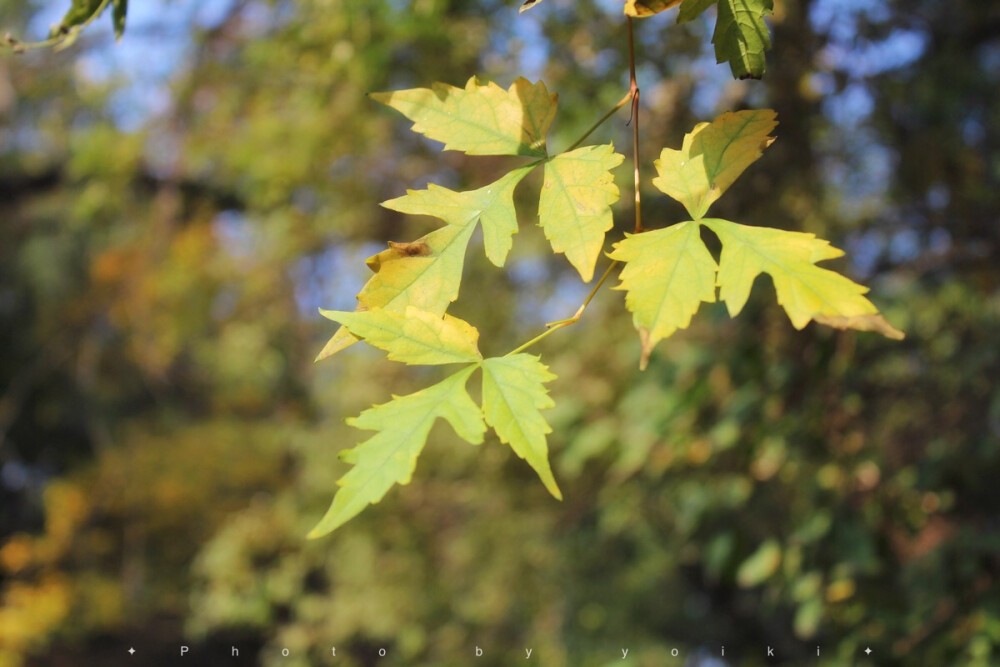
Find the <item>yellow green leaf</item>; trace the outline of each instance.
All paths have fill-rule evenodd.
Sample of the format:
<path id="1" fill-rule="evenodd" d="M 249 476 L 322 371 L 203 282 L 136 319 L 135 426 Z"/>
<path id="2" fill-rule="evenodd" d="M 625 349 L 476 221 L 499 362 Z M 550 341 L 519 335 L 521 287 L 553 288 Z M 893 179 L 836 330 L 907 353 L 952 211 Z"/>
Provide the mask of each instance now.
<path id="1" fill-rule="evenodd" d="M 480 409 L 469 396 L 465 388 L 468 378 L 477 366 L 473 365 L 426 389 L 401 397 L 395 397 L 389 402 L 366 410 L 347 423 L 359 429 L 377 431 L 375 435 L 353 448 L 341 452 L 340 458 L 354 467 L 338 481 L 339 488 L 327 513 L 308 536 L 314 538 L 328 534 L 383 497 L 394 484 L 406 485 L 410 482 L 418 457 L 426 443 L 431 428 L 439 416 L 449 422 L 459 436 L 473 444 L 482 443 L 486 427 Z"/>
<path id="2" fill-rule="evenodd" d="M 594 266 L 602 248 L 605 234 L 614 225 L 610 205 L 618 200 L 619 192 L 610 170 L 618 166 L 625 158 L 615 152 L 612 144 L 584 147 L 558 155 L 545 162 L 544 180 L 539 203 L 540 223 L 555 252 L 564 253 L 586 283 L 593 277 Z"/>
<path id="3" fill-rule="evenodd" d="M 659 159 L 654 162 L 659 176 L 651 182 L 659 189 L 684 205 L 694 220 L 703 218 L 712 203 L 718 199 L 749 165 L 756 161 L 774 140 L 769 134 L 777 125 L 775 112 L 768 109 L 724 113 L 710 123 L 700 123 L 684 138 L 681 150 L 664 148 Z"/>
<path id="4" fill-rule="evenodd" d="M 642 340 L 642 352 L 640 368 L 645 368 L 651 351 L 659 341 L 670 336 L 678 329 L 686 328 L 702 302 L 715 302 L 716 263 L 701 239 L 699 223 L 688 221 L 662 229 L 635 235 L 626 235 L 626 239 L 616 244 L 610 258 L 626 263 L 620 275 L 621 284 L 615 289 L 626 290 L 626 306 L 633 314 L 633 320 Z"/>
<path id="5" fill-rule="evenodd" d="M 483 227 L 485 252 L 490 261 L 499 267 L 503 266 L 512 244 L 512 237 L 518 230 L 517 218 L 513 197 L 515 186 L 537 165 L 527 165 L 511 171 L 495 182 L 473 191 L 458 192 L 433 184 L 422 190 L 408 190 L 406 195 L 381 203 L 385 207 L 408 214 L 433 216 L 453 225 L 465 226 L 480 220 Z"/>
<path id="6" fill-rule="evenodd" d="M 352 334 L 344 327 L 340 327 L 328 341 L 321 350 L 314 360 L 316 362 L 323 360 L 349 347 L 360 340 Z"/>
<path id="7" fill-rule="evenodd" d="M 760 273 L 768 273 L 773 280 L 779 304 L 783 306 L 795 328 L 801 329 L 811 320 L 839 328 L 875 331 L 892 339 L 902 339 L 905 335 L 886 321 L 864 295 L 868 289 L 831 270 L 816 266 L 817 262 L 842 256 L 843 252 L 813 234 L 742 225 L 719 219 L 704 219 L 703 223 L 717 235 L 722 243 L 717 283 L 720 288 L 720 299 L 726 303 L 730 315 L 734 316 L 741 311 L 747 300 L 754 281 Z"/>
<path id="8" fill-rule="evenodd" d="M 549 463 L 546 435 L 551 432 L 551 428 L 539 411 L 554 406 L 543 384 L 556 378 L 536 356 L 522 353 L 509 356 L 487 359 L 482 362 L 483 376 L 482 394 L 484 415 L 487 423 L 492 426 L 503 443 L 509 443 L 514 452 L 534 469 L 545 486 L 554 497 L 561 500 L 562 496 L 553 476 Z"/>
<path id="9" fill-rule="evenodd" d="M 478 348 L 479 332 L 470 323 L 446 314 L 442 316 L 409 306 L 401 313 L 378 308 L 370 310 L 350 312 L 320 310 L 322 315 L 345 326 L 351 333 L 378 348 L 387 351 L 389 359 L 410 364 L 430 365 L 477 362 L 482 358 Z"/>
<path id="10" fill-rule="evenodd" d="M 682 0 L 626 0 L 625 4 L 624 13 L 629 16 L 638 17 L 650 16 L 671 8 L 681 3 Z"/>
<path id="11" fill-rule="evenodd" d="M 369 258 L 366 263 L 375 274 L 357 295 L 360 310 L 379 308 L 403 313 L 409 305 L 442 316 L 449 304 L 457 299 L 466 249 L 475 225 L 448 225 L 409 243 L 390 243 L 388 249 Z M 336 332 L 317 357 L 317 361 L 327 358 L 357 342 L 358 338 L 343 327 Z"/>
<path id="12" fill-rule="evenodd" d="M 532 83 L 521 77 L 506 90 L 491 82 L 482 85 L 472 76 L 463 89 L 437 82 L 430 88 L 420 88 L 371 94 L 372 98 L 394 108 L 412 121 L 414 131 L 445 144 L 445 150 L 458 150 L 471 155 L 518 155 L 542 157 L 546 155 L 545 136 L 556 112 L 557 96 L 549 94 L 543 82 Z"/>

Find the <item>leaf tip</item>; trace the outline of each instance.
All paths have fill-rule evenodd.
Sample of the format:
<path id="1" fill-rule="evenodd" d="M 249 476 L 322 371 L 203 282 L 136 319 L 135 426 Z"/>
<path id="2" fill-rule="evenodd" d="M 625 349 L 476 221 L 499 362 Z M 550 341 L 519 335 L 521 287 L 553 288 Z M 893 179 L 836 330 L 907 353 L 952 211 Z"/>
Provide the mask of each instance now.
<path id="1" fill-rule="evenodd" d="M 657 342 L 651 338 L 650 331 L 645 327 L 639 327 L 638 330 L 640 338 L 641 348 L 641 352 L 639 366 L 640 371 L 643 371 L 647 369 L 651 353 Z"/>
<path id="2" fill-rule="evenodd" d="M 842 316 L 815 315 L 813 319 L 819 323 L 843 330 L 850 329 L 878 333 L 892 340 L 900 341 L 905 339 L 905 333 L 888 322 L 882 315 L 877 313 L 850 317 Z"/>
<path id="3" fill-rule="evenodd" d="M 326 535 L 332 531 L 320 530 L 318 526 L 311 530 L 306 534 L 306 539 L 311 540 L 315 540 L 320 538 Z"/>

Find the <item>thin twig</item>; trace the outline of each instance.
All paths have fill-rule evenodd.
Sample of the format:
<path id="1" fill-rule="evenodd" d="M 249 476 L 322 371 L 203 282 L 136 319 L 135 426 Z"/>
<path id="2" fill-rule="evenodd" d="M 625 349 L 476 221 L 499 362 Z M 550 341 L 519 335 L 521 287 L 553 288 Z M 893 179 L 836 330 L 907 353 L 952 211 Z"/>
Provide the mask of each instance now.
<path id="1" fill-rule="evenodd" d="M 635 233 L 641 233 L 643 229 L 641 217 L 640 175 L 639 166 L 639 108 L 640 92 L 636 78 L 634 49 L 633 26 L 632 17 L 628 16 L 627 21 L 629 56 L 630 92 L 632 97 L 631 118 L 633 137 L 634 192 L 634 199 Z"/>
<path id="2" fill-rule="evenodd" d="M 101 3 L 86 20 L 46 40 L 35 42 L 22 42 L 16 39 L 8 32 L 3 41 L 3 42 L 18 54 L 29 49 L 43 48 L 58 45 L 70 39 L 92 23 L 107 7 L 110 3 L 110 0 L 103 0 Z"/>
<path id="3" fill-rule="evenodd" d="M 622 99 L 612 108 L 607 112 L 597 121 L 578 139 L 563 152 L 568 152 L 578 147 L 589 135 L 632 99 L 634 92 L 630 89 Z"/>

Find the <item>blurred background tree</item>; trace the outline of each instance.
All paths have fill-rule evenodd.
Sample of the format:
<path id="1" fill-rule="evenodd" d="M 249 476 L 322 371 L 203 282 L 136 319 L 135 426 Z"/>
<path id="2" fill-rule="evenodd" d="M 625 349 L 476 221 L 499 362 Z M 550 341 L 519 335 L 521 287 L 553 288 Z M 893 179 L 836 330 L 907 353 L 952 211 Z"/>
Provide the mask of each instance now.
<path id="1" fill-rule="evenodd" d="M 315 367 L 310 361 L 332 329 L 315 308 L 350 308 L 366 273 L 362 260 L 389 240 L 414 239 L 429 223 L 379 208 L 376 203 L 432 181 L 453 188 L 479 187 L 508 163 L 442 152 L 365 98 L 367 92 L 485 76 L 505 85 L 522 73 L 561 94 L 555 146 L 565 145 L 622 95 L 627 85 L 623 23 L 615 0 L 550 0 L 522 17 L 514 0 L 212 0 L 133 3 L 124 39 L 115 46 L 110 22 L 95 22 L 67 51 L 35 50 L 0 62 L 0 665 L 172 664 L 184 642 L 191 664 L 215 665 L 233 644 L 258 665 L 321 664 L 336 645 L 339 665 L 375 665 L 378 646 L 390 650 L 382 664 L 466 664 L 478 645 L 482 664 L 506 665 L 527 646 L 543 665 L 670 664 L 673 647 L 692 665 L 765 665 L 763 645 L 775 646 L 783 664 L 804 664 L 819 646 L 836 663 L 892 665 L 995 665 L 1000 658 L 1000 344 L 1000 6 L 985 2 L 805 0 L 776 3 L 769 73 L 763 82 L 735 82 L 711 54 L 710 21 L 674 26 L 672 12 L 637 22 L 645 157 L 677 143 L 693 123 L 734 107 L 771 106 L 779 111 L 778 141 L 719 204 L 721 216 L 821 234 L 849 252 L 840 269 L 873 287 L 872 298 L 909 336 L 904 343 L 811 327 L 795 333 L 761 281 L 744 314 L 731 322 L 720 305 L 702 309 L 694 327 L 661 344 L 648 372 L 637 372 L 638 345 L 619 293 L 604 291 L 579 325 L 545 341 L 543 352 L 557 374 L 551 443 L 565 503 L 553 502 L 526 466 L 494 441 L 478 450 L 436 430 L 414 480 L 328 539 L 305 542 L 344 470 L 335 453 L 359 439 L 342 418 L 427 382 L 359 345 Z M 509 270 L 499 275 L 472 251 L 456 312 L 484 331 L 484 352 L 503 351 L 548 320 L 572 314 L 586 290 L 560 259 L 550 259 L 526 199 Z M 66 7 L 0 0 L 0 26 L 26 38 L 44 36 Z M 649 196 L 644 216 L 650 227 L 678 221 L 683 213 L 665 197 Z M 601 132 L 625 148 L 624 117 Z"/>

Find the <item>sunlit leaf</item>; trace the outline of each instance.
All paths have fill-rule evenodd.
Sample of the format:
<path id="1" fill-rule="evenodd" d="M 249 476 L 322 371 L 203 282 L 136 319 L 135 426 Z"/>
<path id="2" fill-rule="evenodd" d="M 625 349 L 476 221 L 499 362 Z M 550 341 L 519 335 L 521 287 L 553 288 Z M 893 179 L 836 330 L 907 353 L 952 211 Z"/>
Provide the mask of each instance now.
<path id="1" fill-rule="evenodd" d="M 659 341 L 673 334 L 677 329 L 686 328 L 702 302 L 715 302 L 716 263 L 702 241 L 698 223 L 689 221 L 661 229 L 636 235 L 627 235 L 626 239 L 616 244 L 610 258 L 626 263 L 620 275 L 621 284 L 615 289 L 627 290 L 626 306 L 633 314 L 633 320 L 642 341 L 641 368 L 645 368 L 651 351 Z"/>
<path id="2" fill-rule="evenodd" d="M 540 223 L 555 252 L 564 253 L 586 283 L 591 280 L 597 258 L 603 245 L 605 233 L 614 225 L 610 205 L 618 200 L 619 192 L 610 170 L 622 163 L 625 157 L 614 152 L 613 144 L 582 147 L 556 156 L 545 162 L 543 185 L 539 203 Z"/>
<path id="3" fill-rule="evenodd" d="M 839 328 L 874 331 L 893 339 L 902 339 L 904 334 L 886 321 L 864 295 L 868 289 L 833 271 L 816 266 L 816 262 L 842 256 L 843 252 L 811 234 L 742 225 L 719 219 L 704 219 L 703 223 L 717 234 L 722 243 L 718 280 L 721 300 L 725 302 L 730 315 L 734 316 L 741 311 L 747 300 L 754 281 L 760 273 L 768 273 L 774 282 L 778 303 L 783 306 L 795 328 L 801 329 L 811 320 Z"/>
<path id="4" fill-rule="evenodd" d="M 414 122 L 413 130 L 437 141 L 443 142 L 445 150 L 459 150 L 471 155 L 518 155 L 542 157 L 546 155 L 545 136 L 556 112 L 557 96 L 549 94 L 543 82 L 532 83 L 523 78 L 517 79 L 506 91 L 494 83 L 479 84 L 474 77 L 469 79 L 464 89 L 437 82 L 430 89 L 420 88 L 371 94 L 372 98 L 392 107 Z"/>
<path id="5" fill-rule="evenodd" d="M 775 139 L 768 134 L 777 126 L 776 113 L 768 109 L 724 113 L 710 123 L 701 123 L 685 136 L 680 150 L 664 148 L 654 164 L 659 176 L 652 181 L 657 188 L 682 203 L 695 220 L 702 218 L 711 206 L 732 184 L 746 168 L 760 157 L 762 153 Z"/>
<path id="6" fill-rule="evenodd" d="M 671 8 L 681 3 L 681 0 L 626 0 L 624 9 L 624 13 L 629 16 L 638 17 L 650 16 Z"/>
<path id="7" fill-rule="evenodd" d="M 766 67 L 765 52 L 771 48 L 770 32 L 764 17 L 772 12 L 774 0 L 718 0 L 718 16 L 713 38 L 717 62 L 729 62 L 733 75 L 738 78 L 762 78 Z"/>
<path id="8" fill-rule="evenodd" d="M 446 225 L 413 242 L 405 243 L 390 243 L 388 249 L 369 258 L 366 263 L 375 274 L 357 296 L 360 309 L 383 308 L 403 313 L 409 305 L 441 316 L 458 295 L 465 255 L 474 225 Z M 358 338 L 343 327 L 336 332 L 317 357 L 318 362 L 356 343 Z"/>
<path id="9" fill-rule="evenodd" d="M 546 436 L 552 430 L 540 412 L 554 405 L 543 384 L 556 378 L 536 356 L 523 354 L 487 359 L 482 363 L 483 375 L 483 411 L 487 423 L 494 428 L 502 442 L 509 443 L 514 452 L 534 469 L 551 494 L 561 500 L 562 496 L 553 476 L 549 463 Z"/>
<path id="10" fill-rule="evenodd" d="M 497 267 L 502 267 L 512 244 L 512 235 L 518 232 L 517 217 L 512 195 L 517 184 L 533 169 L 535 165 L 527 165 L 513 170 L 491 184 L 473 191 L 458 192 L 433 184 L 422 190 L 409 190 L 406 195 L 382 203 L 385 207 L 408 214 L 433 216 L 453 225 L 465 226 L 478 220 L 482 222 L 486 255 Z"/>
<path id="11" fill-rule="evenodd" d="M 388 352 L 389 359 L 406 363 L 429 365 L 476 362 L 481 359 L 478 347 L 479 332 L 469 323 L 449 315 L 440 316 L 411 306 L 401 313 L 378 308 L 364 311 L 346 312 L 320 310 L 324 316 L 345 326 L 351 333 L 372 345 Z"/>
<path id="12" fill-rule="evenodd" d="M 470 366 L 432 386 L 412 394 L 394 398 L 389 402 L 366 410 L 347 423 L 359 429 L 378 431 L 375 435 L 353 448 L 341 452 L 340 458 L 354 467 L 337 482 L 340 486 L 327 513 L 309 535 L 312 539 L 331 532 L 372 504 L 378 502 L 394 484 L 409 484 L 418 457 L 426 443 L 431 427 L 439 417 L 448 421 L 460 437 L 473 444 L 481 444 L 486 429 L 480 408 L 470 398 L 465 388 L 466 382 L 477 366 Z"/>

